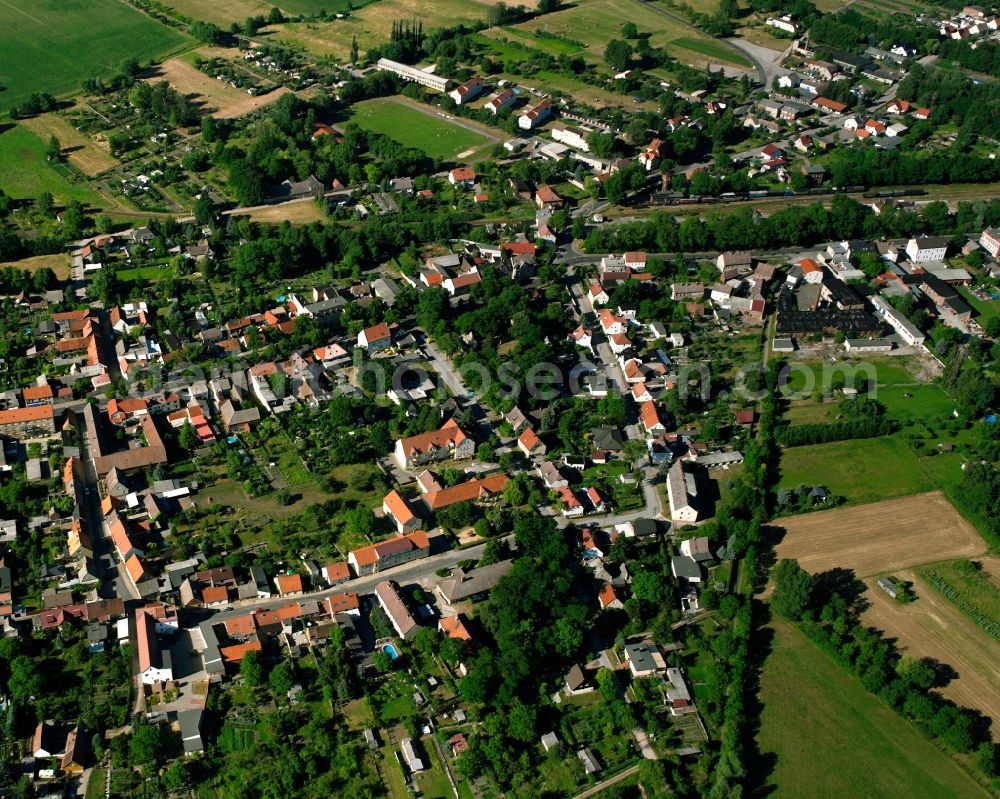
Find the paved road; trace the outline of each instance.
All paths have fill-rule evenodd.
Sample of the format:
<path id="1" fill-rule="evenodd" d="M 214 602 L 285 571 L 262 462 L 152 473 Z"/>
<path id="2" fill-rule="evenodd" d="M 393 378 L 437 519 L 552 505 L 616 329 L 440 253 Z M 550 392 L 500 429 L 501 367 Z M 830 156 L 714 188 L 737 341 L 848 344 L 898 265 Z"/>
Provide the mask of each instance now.
<path id="1" fill-rule="evenodd" d="M 360 594 L 373 593 L 376 585 L 385 580 L 391 579 L 402 585 L 408 584 L 433 575 L 438 569 L 455 567 L 461 560 L 477 560 L 482 557 L 486 544 L 480 544 L 466 549 L 445 551 L 423 559 L 389 569 L 376 574 L 353 579 L 334 588 L 304 594 L 300 596 L 249 600 L 233 603 L 230 607 L 215 614 L 203 624 L 218 624 L 229 618 L 246 614 L 258 608 L 269 609 L 283 606 L 295 601 L 321 601 L 334 594 L 353 592 Z M 513 536 L 508 536 L 507 540 L 513 544 Z"/>
<path id="2" fill-rule="evenodd" d="M 607 376 L 611 378 L 617 387 L 623 394 L 627 392 L 628 386 L 621 368 L 608 343 L 604 341 L 595 345 L 594 350 L 604 366 Z M 588 293 L 583 288 L 581 281 L 577 279 L 569 283 L 569 290 L 575 305 L 584 312 L 593 312 L 594 308 Z"/>
<path id="3" fill-rule="evenodd" d="M 458 372 L 447 356 L 439 350 L 431 340 L 427 339 L 424 343 L 424 349 L 434 365 L 435 369 L 455 397 L 461 399 L 469 396 L 473 393 L 465 386 Z"/>

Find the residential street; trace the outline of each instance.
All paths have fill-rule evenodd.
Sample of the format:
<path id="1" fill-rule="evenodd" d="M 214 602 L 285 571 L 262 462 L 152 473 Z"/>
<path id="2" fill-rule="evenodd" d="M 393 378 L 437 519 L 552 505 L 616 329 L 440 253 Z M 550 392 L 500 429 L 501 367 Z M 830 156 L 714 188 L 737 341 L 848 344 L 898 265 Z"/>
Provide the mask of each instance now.
<path id="1" fill-rule="evenodd" d="M 451 393 L 459 400 L 469 397 L 471 393 L 464 384 L 459 374 L 447 356 L 439 350 L 433 342 L 428 337 L 423 345 L 426 352 L 434 366 L 436 372 L 441 376 Z"/>

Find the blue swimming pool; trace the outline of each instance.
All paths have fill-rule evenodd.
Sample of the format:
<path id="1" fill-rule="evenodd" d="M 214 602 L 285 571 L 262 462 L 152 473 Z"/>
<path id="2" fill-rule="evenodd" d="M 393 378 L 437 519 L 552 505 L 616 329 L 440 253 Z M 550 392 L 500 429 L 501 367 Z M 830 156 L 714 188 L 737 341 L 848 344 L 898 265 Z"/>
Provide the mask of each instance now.
<path id="1" fill-rule="evenodd" d="M 382 648 L 390 657 L 392 660 L 396 660 L 400 656 L 393 644 L 385 644 Z"/>

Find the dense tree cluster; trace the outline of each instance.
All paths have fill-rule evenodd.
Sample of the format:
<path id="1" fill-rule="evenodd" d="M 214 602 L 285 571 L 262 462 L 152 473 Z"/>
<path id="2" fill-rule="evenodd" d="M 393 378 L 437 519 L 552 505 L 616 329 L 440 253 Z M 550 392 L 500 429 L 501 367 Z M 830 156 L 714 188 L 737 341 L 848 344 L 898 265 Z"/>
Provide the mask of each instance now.
<path id="1" fill-rule="evenodd" d="M 463 699 L 484 708 L 482 730 L 470 740 L 470 750 L 461 756 L 459 768 L 468 776 L 489 772 L 501 785 L 509 785 L 516 770 L 523 770 L 530 762 L 528 751 L 541 733 L 536 705 L 543 682 L 561 676 L 580 650 L 589 615 L 573 586 L 578 567 L 575 548 L 564 530 L 560 530 L 550 518 L 532 515 L 519 520 L 515 526 L 519 555 L 511 573 L 502 579 L 478 617 L 493 638 L 494 648 L 484 650 L 469 663 L 469 674 L 460 682 Z"/>
<path id="2" fill-rule="evenodd" d="M 818 444 L 851 439 L 873 438 L 888 435 L 893 431 L 893 425 L 884 415 L 884 407 L 876 401 L 865 398 L 844 400 L 840 405 L 841 419 L 831 423 L 817 423 L 777 427 L 776 437 L 779 444 L 789 447 Z"/>

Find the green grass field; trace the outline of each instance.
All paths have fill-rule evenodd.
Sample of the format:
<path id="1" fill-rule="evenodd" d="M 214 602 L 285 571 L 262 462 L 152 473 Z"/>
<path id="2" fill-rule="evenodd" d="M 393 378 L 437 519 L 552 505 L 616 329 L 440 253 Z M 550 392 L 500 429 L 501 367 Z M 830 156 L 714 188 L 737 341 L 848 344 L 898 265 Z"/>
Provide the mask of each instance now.
<path id="1" fill-rule="evenodd" d="M 187 36 L 154 20 L 119 0 L 31 0 L 31 2 L 0 2 L 0 21 L 7 46 L 0 46 L 0 81 L 5 89 L 0 94 L 0 112 L 22 103 L 32 92 L 43 91 L 58 95 L 76 92 L 86 77 L 111 74 L 128 58 L 135 57 L 142 61 L 158 59 L 193 42 Z"/>
<path id="2" fill-rule="evenodd" d="M 706 60 L 719 61 L 750 67 L 750 62 L 735 49 L 698 31 L 677 14 L 662 6 L 644 3 L 637 0 L 578 0 L 538 19 L 517 24 L 512 28 L 534 38 L 535 31 L 541 28 L 587 46 L 587 50 L 577 47 L 589 60 L 604 64 L 603 53 L 609 39 L 619 38 L 622 24 L 627 21 L 634 22 L 640 31 L 649 35 L 649 46 L 666 48 L 680 61 L 694 65 L 704 65 Z M 553 40 L 538 40 L 536 45 L 541 49 L 559 47 Z M 507 29 L 498 33 L 501 37 L 513 30 Z"/>
<path id="3" fill-rule="evenodd" d="M 721 61 L 749 68 L 751 67 L 751 62 L 732 48 L 715 40 L 690 37 L 680 37 L 666 44 L 667 48 L 681 48 L 704 56 L 713 61 Z M 676 54 L 679 60 L 685 61 L 682 55 Z"/>
<path id="4" fill-rule="evenodd" d="M 73 173 L 65 165 L 51 165 L 45 157 L 45 143 L 21 125 L 12 125 L 0 134 L 0 189 L 17 199 L 34 198 L 46 191 L 52 194 L 58 204 L 73 200 L 92 205 L 100 203 L 100 197 L 85 182 L 73 183 L 69 179 Z"/>
<path id="5" fill-rule="evenodd" d="M 977 319 L 983 324 L 990 318 L 1000 314 L 1000 300 L 982 300 L 975 296 L 967 287 L 959 286 L 958 290 L 960 294 L 976 312 Z"/>
<path id="6" fill-rule="evenodd" d="M 984 797 L 988 795 L 954 762 L 873 696 L 851 675 L 787 622 L 775 621 L 772 651 L 764 664 L 760 697 L 764 707 L 758 741 L 762 754 L 775 756 L 775 767 L 766 777 L 766 788 L 761 794 L 776 799 L 863 797 L 867 799 L 940 799 L 944 797 Z"/>
<path id="7" fill-rule="evenodd" d="M 835 495 L 844 497 L 851 503 L 864 503 L 924 492 L 935 488 L 935 484 L 922 468 L 919 459 L 906 442 L 893 437 L 845 441 L 782 449 L 780 487 L 793 489 L 800 484 L 824 486 Z"/>
<path id="8" fill-rule="evenodd" d="M 400 102 L 389 99 L 377 99 L 353 105 L 350 121 L 365 129 L 386 135 L 404 145 L 421 150 L 433 158 L 450 159 L 469 149 L 481 147 L 489 143 L 488 139 L 478 133 L 459 127 L 436 115 L 432 109 L 425 113 Z"/>

